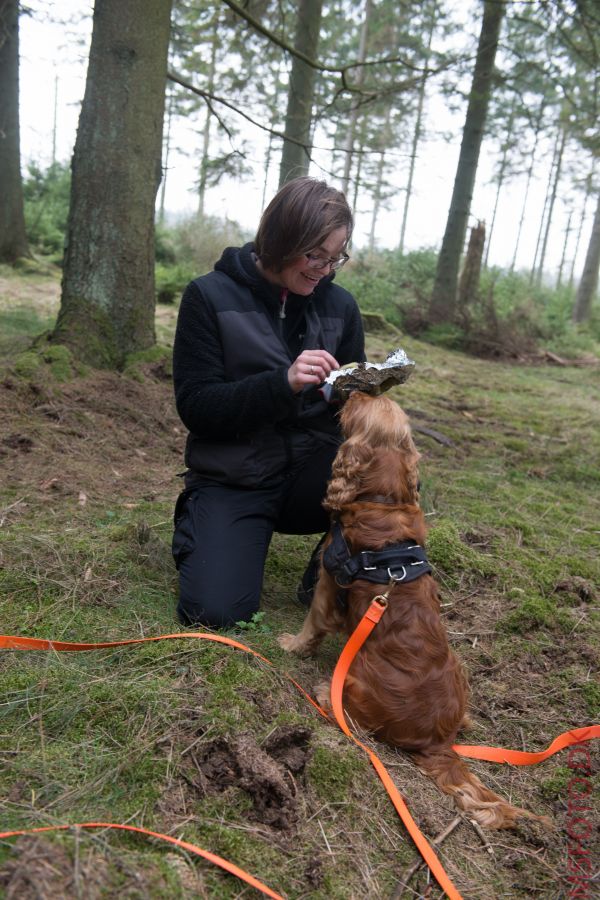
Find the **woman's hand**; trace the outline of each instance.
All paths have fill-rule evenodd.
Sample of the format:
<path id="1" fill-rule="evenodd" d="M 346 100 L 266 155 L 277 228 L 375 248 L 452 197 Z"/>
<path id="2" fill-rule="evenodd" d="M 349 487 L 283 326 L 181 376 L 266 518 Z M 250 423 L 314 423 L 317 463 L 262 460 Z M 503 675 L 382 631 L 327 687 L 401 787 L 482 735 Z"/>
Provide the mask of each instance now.
<path id="1" fill-rule="evenodd" d="M 293 393 L 299 393 L 305 385 L 320 384 L 327 378 L 331 371 L 340 368 L 339 364 L 331 354 L 321 349 L 304 350 L 296 359 L 288 371 L 288 380 Z"/>

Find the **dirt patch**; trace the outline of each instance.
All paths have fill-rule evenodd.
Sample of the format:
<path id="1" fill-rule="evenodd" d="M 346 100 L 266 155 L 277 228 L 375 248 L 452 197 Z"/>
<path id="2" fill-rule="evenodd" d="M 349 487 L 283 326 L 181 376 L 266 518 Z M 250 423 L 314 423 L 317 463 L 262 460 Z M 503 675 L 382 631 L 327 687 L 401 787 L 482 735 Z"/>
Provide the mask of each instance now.
<path id="1" fill-rule="evenodd" d="M 306 726 L 277 726 L 260 747 L 253 735 L 246 733 L 227 738 L 218 738 L 190 749 L 189 745 L 180 755 L 180 777 L 174 780 L 159 801 L 159 811 L 171 822 L 180 820 L 192 814 L 200 799 L 230 790 L 242 790 L 252 801 L 251 820 L 279 831 L 289 831 L 297 825 L 300 809 L 299 796 L 304 788 L 298 778 L 303 772 L 311 753 L 311 729 Z"/>
<path id="2" fill-rule="evenodd" d="M 298 783 L 293 776 L 301 774 L 306 764 L 309 753 L 310 730 L 304 727 L 290 726 L 276 729 L 261 748 L 252 735 L 246 733 L 227 740 L 219 739 L 205 746 L 197 758 L 199 772 L 203 780 L 203 788 L 206 792 L 215 791 L 219 792 L 233 786 L 242 790 L 251 798 L 253 805 L 253 819 L 278 830 L 290 830 L 298 821 Z"/>
<path id="3" fill-rule="evenodd" d="M 144 500 L 175 498 L 181 486 L 176 474 L 182 471 L 185 430 L 176 413 L 172 389 L 160 364 L 150 364 L 145 368 L 142 382 L 113 372 L 97 372 L 69 383 L 29 383 L 11 375 L 6 376 L 0 385 L 0 479 L 17 491 L 27 495 L 27 503 L 51 500 L 53 491 L 72 497 L 75 506 L 88 502 L 123 504 Z"/>

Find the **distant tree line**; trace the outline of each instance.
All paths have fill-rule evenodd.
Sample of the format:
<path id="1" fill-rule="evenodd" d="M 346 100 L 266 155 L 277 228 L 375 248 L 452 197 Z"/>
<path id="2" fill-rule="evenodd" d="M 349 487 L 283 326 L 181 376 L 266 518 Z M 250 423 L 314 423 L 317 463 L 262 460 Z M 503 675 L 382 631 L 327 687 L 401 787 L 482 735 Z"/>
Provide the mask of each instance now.
<path id="1" fill-rule="evenodd" d="M 249 139 L 241 134 L 241 123 L 250 122 L 265 134 L 263 199 L 274 167 L 279 166 L 279 184 L 301 173 L 319 173 L 342 186 L 355 206 L 359 195 L 372 204 L 370 243 L 374 247 L 377 219 L 390 203 L 401 209 L 397 243 L 402 250 L 414 205 L 415 168 L 431 128 L 426 109 L 434 92 L 465 115 L 454 187 L 428 312 L 431 323 L 454 322 L 460 308 L 459 282 L 482 141 L 497 146 L 496 199 L 485 241 L 472 241 L 472 250 L 485 265 L 502 191 L 517 177 L 526 177 L 522 207 L 515 210 L 513 267 L 521 237 L 529 188 L 551 142 L 550 174 L 531 272 L 532 281 L 541 281 L 557 201 L 566 199 L 571 211 L 557 280 L 574 280 L 567 267 L 584 239 L 582 214 L 597 204 L 573 311 L 575 322 L 588 321 L 597 287 L 600 258 L 600 213 L 598 112 L 600 8 L 595 0 L 475 0 L 466 21 L 458 21 L 453 3 L 443 0 L 249 0 L 243 5 L 235 0 L 96 0 L 86 86 L 73 158 L 61 307 L 53 339 L 68 344 L 77 356 L 97 366 L 122 366 L 127 354 L 154 343 L 154 221 L 158 187 L 168 174 L 172 120 L 179 115 L 196 124 L 196 141 L 188 150 L 197 161 L 198 214 L 204 214 L 207 192 L 224 178 L 244 179 L 251 173 Z M 11 263 L 27 254 L 20 161 L 18 85 L 19 0 L 0 0 L 0 261 Z M 407 160 L 401 204 L 395 179 L 399 152 Z"/>

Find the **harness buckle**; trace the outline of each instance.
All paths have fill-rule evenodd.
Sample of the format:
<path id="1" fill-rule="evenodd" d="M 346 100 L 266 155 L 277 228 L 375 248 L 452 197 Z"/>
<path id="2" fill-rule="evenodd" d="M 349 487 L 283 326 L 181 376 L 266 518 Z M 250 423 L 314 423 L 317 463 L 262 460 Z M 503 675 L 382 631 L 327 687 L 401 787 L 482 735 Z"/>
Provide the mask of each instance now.
<path id="1" fill-rule="evenodd" d="M 407 575 L 406 567 L 402 564 L 402 575 L 398 576 L 392 572 L 389 566 L 387 570 L 390 578 L 390 581 L 399 583 L 405 579 Z"/>

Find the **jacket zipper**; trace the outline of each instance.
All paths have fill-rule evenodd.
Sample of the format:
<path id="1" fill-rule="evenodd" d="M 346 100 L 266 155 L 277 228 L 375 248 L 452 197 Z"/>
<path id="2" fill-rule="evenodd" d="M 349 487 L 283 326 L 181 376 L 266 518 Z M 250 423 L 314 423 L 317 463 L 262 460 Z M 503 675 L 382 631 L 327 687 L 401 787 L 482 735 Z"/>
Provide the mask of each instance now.
<path id="1" fill-rule="evenodd" d="M 281 288 L 280 299 L 279 319 L 286 319 L 286 306 L 288 294 L 288 288 Z"/>

